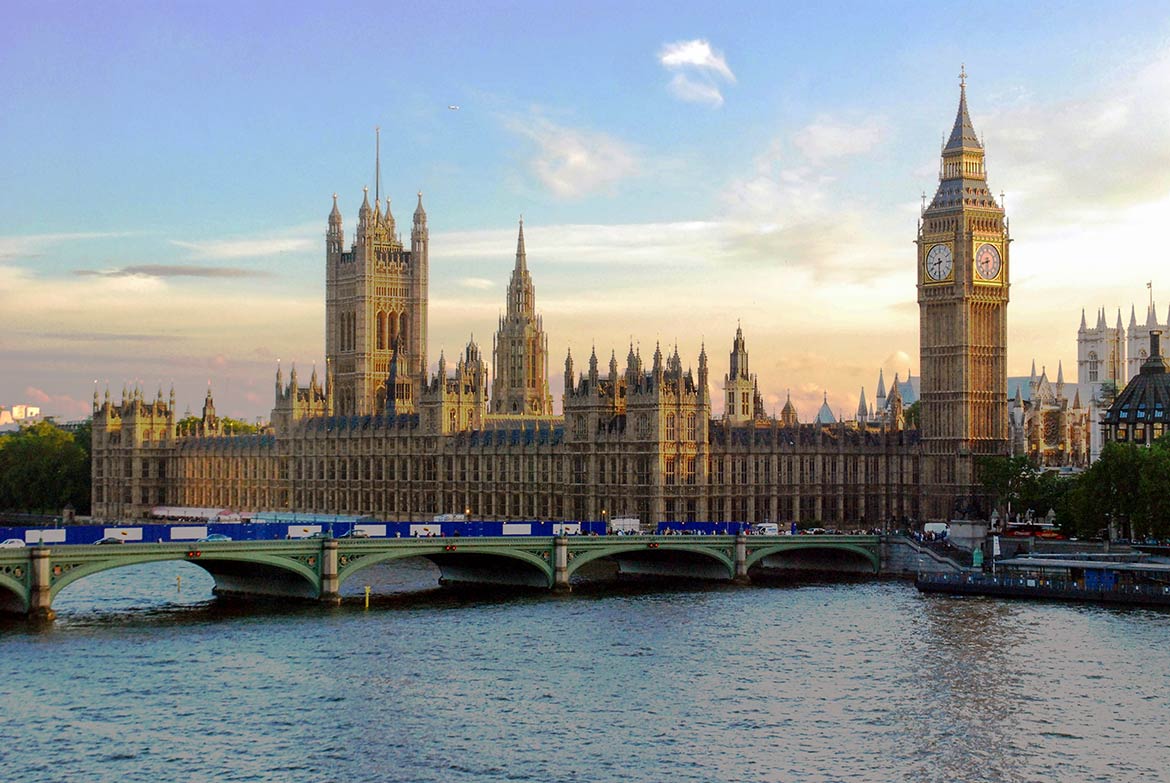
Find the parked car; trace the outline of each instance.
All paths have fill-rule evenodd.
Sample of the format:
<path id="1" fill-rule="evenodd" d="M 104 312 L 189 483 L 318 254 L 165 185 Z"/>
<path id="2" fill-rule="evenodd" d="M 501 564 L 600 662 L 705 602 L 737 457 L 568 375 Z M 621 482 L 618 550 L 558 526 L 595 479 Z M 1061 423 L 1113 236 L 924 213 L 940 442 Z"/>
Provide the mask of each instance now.
<path id="1" fill-rule="evenodd" d="M 26 544 L 22 539 L 16 538 L 10 538 L 0 542 L 0 548 L 22 548 L 26 546 Z"/>
<path id="2" fill-rule="evenodd" d="M 118 537 L 112 536 L 108 536 L 110 537 L 105 537 L 97 541 L 96 544 L 100 545 L 119 544 L 123 544 L 125 543 L 124 539 Z"/>
<path id="3" fill-rule="evenodd" d="M 217 534 L 211 534 L 197 540 L 200 542 L 221 542 L 232 541 L 233 539 L 227 535 L 215 533 Z"/>

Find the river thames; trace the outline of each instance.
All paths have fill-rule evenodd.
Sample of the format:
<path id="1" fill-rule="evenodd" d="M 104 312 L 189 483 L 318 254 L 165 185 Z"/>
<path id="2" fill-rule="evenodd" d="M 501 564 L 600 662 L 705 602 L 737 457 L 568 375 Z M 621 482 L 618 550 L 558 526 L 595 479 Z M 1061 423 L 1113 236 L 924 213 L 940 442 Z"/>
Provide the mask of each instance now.
<path id="1" fill-rule="evenodd" d="M 1170 721 L 1170 611 L 920 596 L 907 582 L 883 581 L 767 586 L 581 585 L 571 594 L 430 591 L 378 596 L 367 611 L 356 593 L 338 608 L 224 604 L 210 598 L 211 580 L 193 565 L 166 563 L 100 574 L 71 586 L 56 600 L 57 622 L 40 631 L 7 619 L 0 626 L 4 781 L 647 781 L 1119 781 L 1165 779 L 1164 732 Z M 383 594 L 433 584 L 428 564 L 402 563 L 367 578 Z"/>

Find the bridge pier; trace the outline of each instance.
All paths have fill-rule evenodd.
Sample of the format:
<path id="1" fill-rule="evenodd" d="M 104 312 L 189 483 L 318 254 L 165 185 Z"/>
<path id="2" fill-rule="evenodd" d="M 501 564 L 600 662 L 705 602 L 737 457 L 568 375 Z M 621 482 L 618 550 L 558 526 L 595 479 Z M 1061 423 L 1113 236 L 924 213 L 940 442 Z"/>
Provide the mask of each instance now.
<path id="1" fill-rule="evenodd" d="M 319 600 L 324 603 L 341 604 L 339 572 L 338 540 L 329 538 L 323 540 L 320 564 L 320 581 Z"/>
<path id="2" fill-rule="evenodd" d="M 31 586 L 29 600 L 28 616 L 35 620 L 52 621 L 55 617 L 55 612 L 51 606 L 51 550 L 47 547 L 39 546 L 31 549 L 30 553 L 31 565 Z"/>
<path id="3" fill-rule="evenodd" d="M 734 571 L 733 584 L 745 585 L 750 583 L 747 566 L 747 538 L 745 534 L 740 533 L 736 535 L 734 550 Z"/>
<path id="4" fill-rule="evenodd" d="M 571 591 L 568 572 L 568 539 L 565 535 L 555 536 L 553 541 L 554 565 L 554 578 L 553 591 L 559 593 L 566 593 Z"/>

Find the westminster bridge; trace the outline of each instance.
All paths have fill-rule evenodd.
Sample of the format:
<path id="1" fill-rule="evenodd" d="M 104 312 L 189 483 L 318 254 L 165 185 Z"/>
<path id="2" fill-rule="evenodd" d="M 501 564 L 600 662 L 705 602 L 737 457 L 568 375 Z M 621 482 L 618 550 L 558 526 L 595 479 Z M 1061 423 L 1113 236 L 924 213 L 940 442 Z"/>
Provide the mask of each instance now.
<path id="1" fill-rule="evenodd" d="M 591 562 L 606 560 L 616 564 L 618 573 L 727 581 L 748 584 L 753 573 L 798 569 L 868 574 L 907 572 L 906 562 L 917 556 L 917 568 L 922 571 L 924 554 L 935 559 L 927 565 L 949 571 L 947 564 L 899 536 L 863 535 L 799 535 L 763 536 L 734 535 L 533 536 L 360 539 L 327 538 L 271 541 L 209 541 L 194 543 L 132 543 L 116 545 L 69 545 L 0 549 L 0 611 L 51 619 L 53 599 L 69 585 L 95 573 L 121 567 L 165 561 L 185 561 L 201 567 L 214 578 L 216 594 L 279 597 L 339 602 L 341 586 L 363 570 L 375 565 L 411 557 L 426 558 L 438 567 L 444 583 L 464 582 L 514 585 L 568 591 L 574 574 Z"/>

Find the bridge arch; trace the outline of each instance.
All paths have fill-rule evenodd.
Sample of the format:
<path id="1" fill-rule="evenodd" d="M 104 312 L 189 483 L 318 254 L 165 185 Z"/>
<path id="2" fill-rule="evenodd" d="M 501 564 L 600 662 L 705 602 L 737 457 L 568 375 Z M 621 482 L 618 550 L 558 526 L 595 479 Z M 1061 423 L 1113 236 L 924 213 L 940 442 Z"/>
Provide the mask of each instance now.
<path id="1" fill-rule="evenodd" d="M 550 560 L 546 560 L 536 553 L 518 549 L 458 544 L 459 539 L 439 539 L 445 543 L 434 546 L 368 554 L 348 553 L 339 555 L 338 583 L 339 587 L 358 572 L 375 565 L 416 557 L 428 559 L 442 571 L 445 561 L 449 566 L 457 558 L 464 556 L 474 556 L 502 561 L 518 561 L 532 567 L 546 583 L 545 587 L 553 587 L 553 569 L 550 562 L 552 554 L 550 546 L 548 552 Z M 447 546 L 458 547 L 448 551 Z"/>
<path id="2" fill-rule="evenodd" d="M 803 552 L 822 552 L 835 553 L 846 552 L 867 562 L 875 574 L 880 571 L 880 556 L 876 548 L 871 549 L 859 544 L 827 541 L 802 541 L 804 540 L 761 546 L 752 550 L 746 559 L 746 567 L 749 571 L 753 566 L 758 565 L 766 558 L 773 555 L 779 555 Z"/>
<path id="3" fill-rule="evenodd" d="M 191 558 L 180 552 L 144 553 L 86 562 L 64 571 L 54 580 L 50 589 L 51 599 L 55 599 L 58 594 L 71 584 L 94 574 L 118 568 L 157 562 L 175 561 L 189 563 L 201 567 L 215 579 L 217 590 L 224 589 L 228 592 L 248 592 L 232 589 L 232 578 L 239 577 L 242 572 L 238 565 L 261 567 L 254 575 L 257 579 L 272 573 L 298 577 L 294 584 L 304 583 L 301 588 L 290 593 L 276 591 L 266 594 L 277 595 L 293 595 L 299 597 L 316 597 L 319 593 L 319 579 L 316 571 L 305 564 L 288 558 L 269 555 L 229 552 L 218 552 L 203 550 L 199 558 Z"/>
<path id="4" fill-rule="evenodd" d="M 701 556 L 714 560 L 726 569 L 728 579 L 734 578 L 735 568 L 733 549 L 729 546 L 725 548 L 715 544 L 707 546 L 696 546 L 692 543 L 685 545 L 681 543 L 675 544 L 658 541 L 653 542 L 630 540 L 631 541 L 582 552 L 570 558 L 567 568 L 567 576 L 571 577 L 576 571 L 588 563 L 600 559 L 623 554 L 635 554 L 677 552 Z M 573 555 L 573 548 L 570 542 L 569 549 Z"/>
<path id="5" fill-rule="evenodd" d="M 14 576 L 0 572 L 0 611 L 14 613 L 23 613 L 28 610 L 29 602 L 29 590 L 27 586 Z"/>

